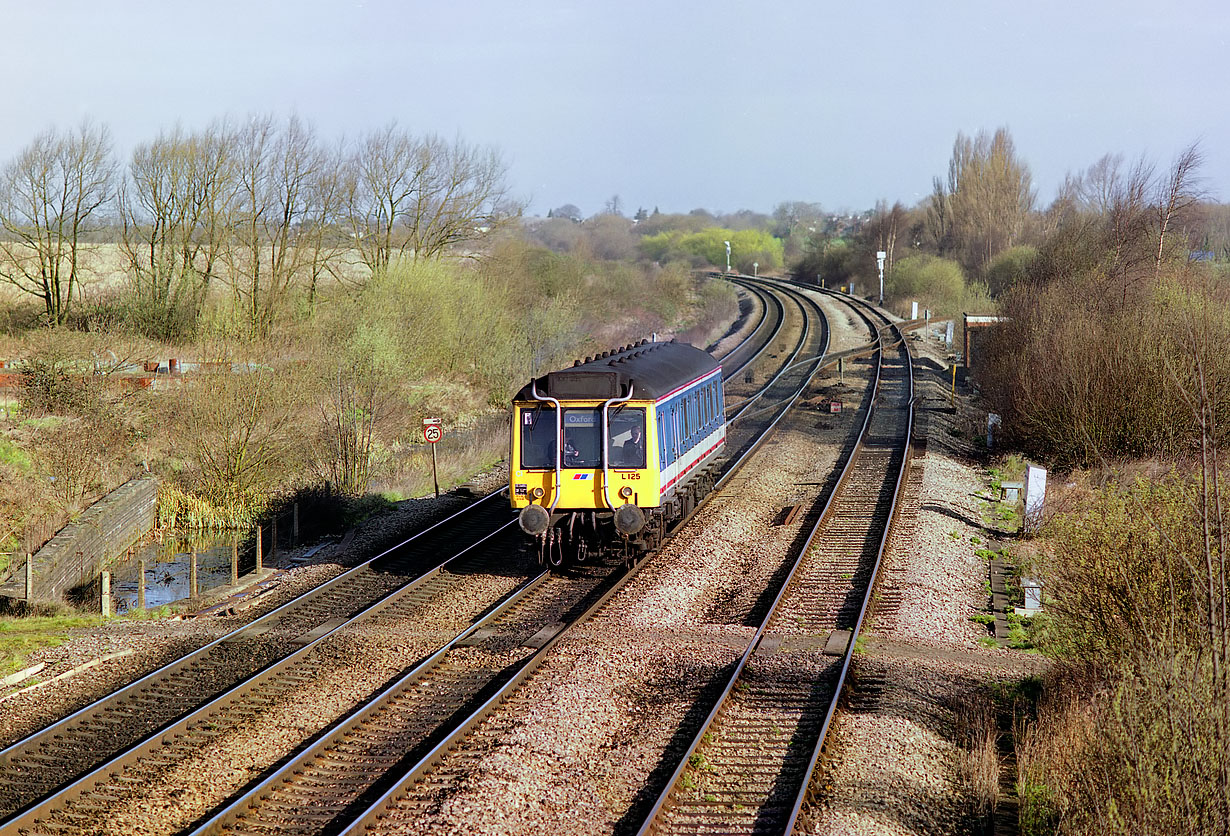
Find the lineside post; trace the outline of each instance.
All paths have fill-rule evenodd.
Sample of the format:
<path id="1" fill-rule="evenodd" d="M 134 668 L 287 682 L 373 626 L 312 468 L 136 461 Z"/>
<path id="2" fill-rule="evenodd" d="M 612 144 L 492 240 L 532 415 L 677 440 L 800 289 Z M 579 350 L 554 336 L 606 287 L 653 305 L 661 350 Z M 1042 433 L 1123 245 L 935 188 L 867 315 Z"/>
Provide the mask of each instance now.
<path id="1" fill-rule="evenodd" d="M 101 611 L 104 618 L 110 617 L 111 613 L 111 595 L 110 584 L 111 576 L 110 572 L 104 570 L 101 574 Z"/>
<path id="2" fill-rule="evenodd" d="M 29 602 L 33 597 L 33 582 L 32 559 L 32 555 L 27 552 L 25 566 L 25 599 Z"/>

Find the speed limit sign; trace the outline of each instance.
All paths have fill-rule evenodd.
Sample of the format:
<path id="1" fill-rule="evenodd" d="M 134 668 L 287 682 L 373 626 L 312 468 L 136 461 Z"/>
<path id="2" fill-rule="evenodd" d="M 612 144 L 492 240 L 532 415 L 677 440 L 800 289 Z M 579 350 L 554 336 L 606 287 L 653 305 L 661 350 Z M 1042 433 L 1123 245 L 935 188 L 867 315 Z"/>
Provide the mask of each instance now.
<path id="1" fill-rule="evenodd" d="M 425 440 L 430 443 L 434 444 L 440 441 L 442 436 L 441 418 L 427 418 L 423 420 L 423 431 Z"/>

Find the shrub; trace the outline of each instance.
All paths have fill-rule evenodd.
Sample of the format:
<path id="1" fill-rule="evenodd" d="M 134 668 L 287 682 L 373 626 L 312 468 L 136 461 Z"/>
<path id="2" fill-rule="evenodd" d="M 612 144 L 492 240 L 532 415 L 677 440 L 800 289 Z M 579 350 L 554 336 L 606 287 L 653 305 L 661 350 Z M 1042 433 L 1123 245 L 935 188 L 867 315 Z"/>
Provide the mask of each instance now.
<path id="1" fill-rule="evenodd" d="M 1230 501 L 1224 473 L 1215 480 L 1177 471 L 1155 481 L 1110 482 L 1086 495 L 1086 501 L 1052 519 L 1045 529 L 1050 547 L 1037 558 L 1047 580 L 1047 619 L 1036 632 L 1042 647 L 1063 660 L 1047 681 L 1036 724 L 1019 736 L 1022 819 L 1037 833 L 1054 824 L 1063 833 L 1219 833 L 1230 818 L 1230 676 L 1227 666 L 1230 626 L 1223 618 L 1225 562 L 1217 543 L 1228 522 L 1223 511 Z"/>

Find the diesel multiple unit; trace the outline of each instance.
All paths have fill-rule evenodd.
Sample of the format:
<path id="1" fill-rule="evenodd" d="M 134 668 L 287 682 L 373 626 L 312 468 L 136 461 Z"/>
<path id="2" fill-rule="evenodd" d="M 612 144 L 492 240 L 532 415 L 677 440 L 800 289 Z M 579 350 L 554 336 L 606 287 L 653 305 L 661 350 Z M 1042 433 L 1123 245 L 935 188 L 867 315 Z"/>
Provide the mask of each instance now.
<path id="1" fill-rule="evenodd" d="M 710 354 L 681 342 L 641 342 L 530 381 L 514 398 L 510 460 L 510 496 L 523 530 L 537 540 L 541 560 L 556 567 L 569 560 L 581 561 L 608 545 L 622 543 L 626 554 L 656 548 L 671 522 L 687 513 L 713 486 L 713 461 L 724 446 L 726 433 L 721 366 Z"/>

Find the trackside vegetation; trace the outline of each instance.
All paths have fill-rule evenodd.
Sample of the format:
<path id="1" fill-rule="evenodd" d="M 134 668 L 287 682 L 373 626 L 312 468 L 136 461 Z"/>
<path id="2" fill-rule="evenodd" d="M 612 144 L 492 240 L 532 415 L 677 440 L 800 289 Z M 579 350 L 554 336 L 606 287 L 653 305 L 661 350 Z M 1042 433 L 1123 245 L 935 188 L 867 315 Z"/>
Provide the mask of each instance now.
<path id="1" fill-rule="evenodd" d="M 988 408 L 1004 417 L 1000 438 L 1053 470 L 1045 523 L 1025 548 L 1032 574 L 1045 579 L 1045 611 L 1030 636 L 1053 664 L 1018 707 L 1015 737 L 1022 833 L 1031 834 L 1223 833 L 1230 818 L 1230 628 L 1226 557 L 1230 538 L 1225 451 L 1230 311 L 1224 262 L 1192 253 L 1211 241 L 1197 183 L 1198 152 L 1192 147 L 1159 175 L 1150 165 L 1106 158 L 1071 178 L 1059 201 L 1032 219 L 1037 231 L 986 259 L 985 276 L 1005 320 L 991 332 L 976 371 Z"/>
<path id="2" fill-rule="evenodd" d="M 354 289 L 338 285 L 323 293 L 313 315 L 282 320 L 267 338 L 251 340 L 219 333 L 171 346 L 133 335 L 121 326 L 106 331 L 34 330 L 12 336 L 7 343 L 23 383 L 3 425 L 1 512 L 12 548 L 32 510 L 72 514 L 99 492 L 146 467 L 164 478 L 162 523 L 214 527 L 251 524 L 274 496 L 325 484 L 344 496 L 360 497 L 372 491 L 400 498 L 422 492 L 420 418 L 445 416 L 452 435 L 482 428 L 483 445 L 466 447 L 471 473 L 503 458 L 507 432 L 489 424 L 524 380 L 595 350 L 661 332 L 688 332 L 700 341 L 736 314 L 730 287 L 696 282 L 685 269 L 605 263 L 549 253 L 510 239 L 493 247 L 483 260 L 396 261 Z M 173 356 L 203 361 L 182 378 L 149 388 L 123 386 L 121 369 L 146 359 Z"/>

